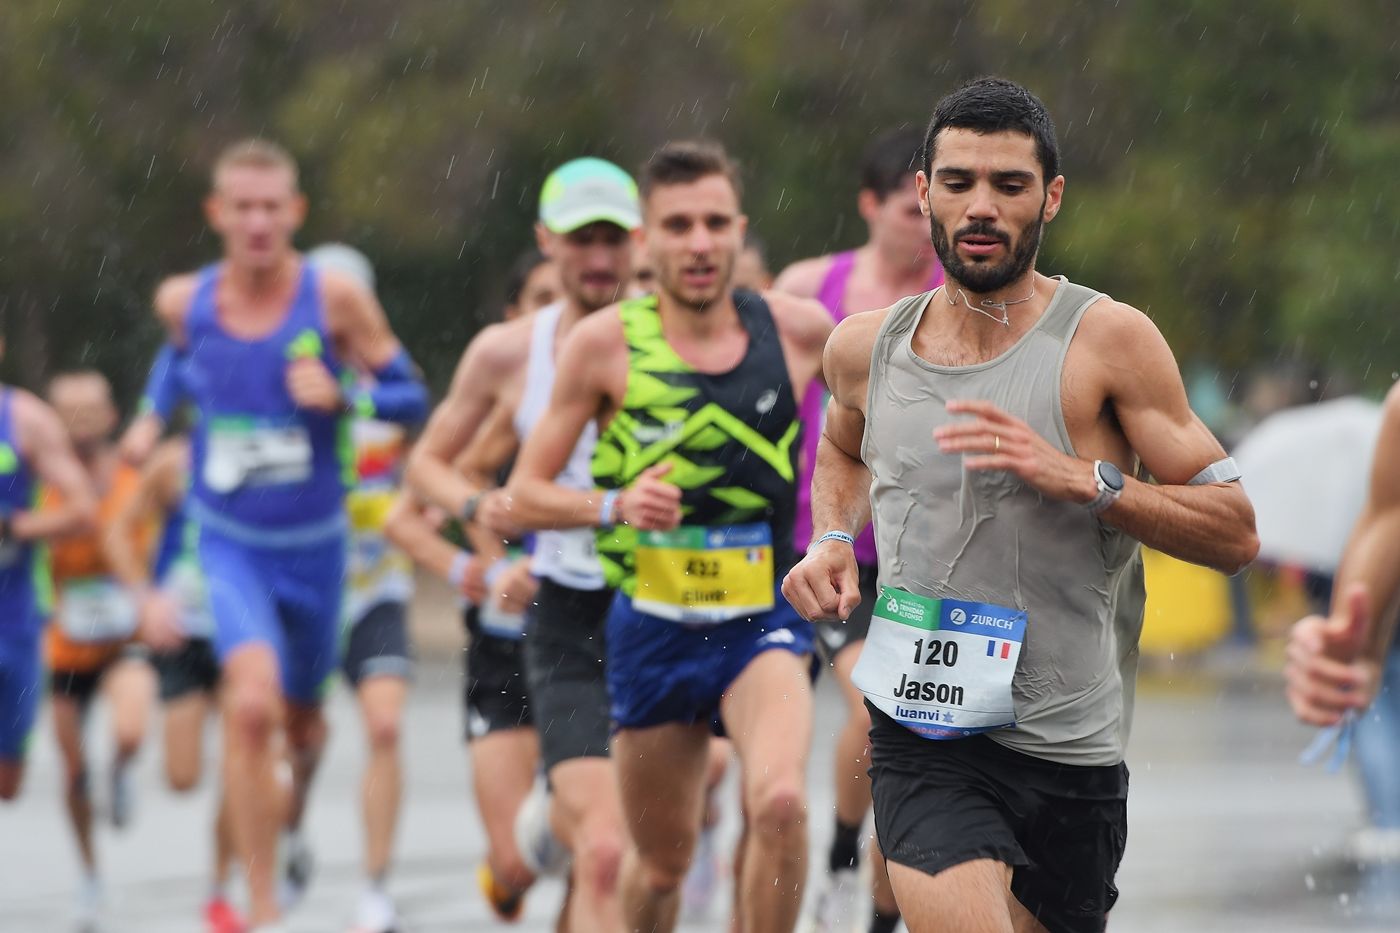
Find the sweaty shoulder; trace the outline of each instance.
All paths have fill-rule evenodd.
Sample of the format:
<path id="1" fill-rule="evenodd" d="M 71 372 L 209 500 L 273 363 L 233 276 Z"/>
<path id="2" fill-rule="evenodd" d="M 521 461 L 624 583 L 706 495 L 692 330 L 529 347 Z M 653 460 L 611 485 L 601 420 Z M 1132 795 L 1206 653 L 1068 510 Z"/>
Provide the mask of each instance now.
<path id="1" fill-rule="evenodd" d="M 167 278 L 158 285 L 154 294 L 153 305 L 156 315 L 163 325 L 173 334 L 181 334 L 184 319 L 187 314 L 197 288 L 199 277 L 196 272 L 175 275 Z"/>
<path id="2" fill-rule="evenodd" d="M 891 309 L 885 308 L 848 315 L 836 326 L 827 342 L 823 358 L 823 368 L 827 384 L 832 394 L 844 403 L 864 408 L 864 389 L 868 381 L 874 344 Z"/>
<path id="3" fill-rule="evenodd" d="M 1174 364 L 1174 358 L 1161 332 L 1146 314 L 1128 304 L 1104 296 L 1085 310 L 1071 347 L 1071 353 L 1079 355 L 1088 350 L 1096 361 L 1112 369 L 1124 372 L 1140 371 L 1144 365 L 1160 364 L 1164 356 Z"/>
<path id="4" fill-rule="evenodd" d="M 361 302 L 371 295 L 370 289 L 358 279 L 336 269 L 318 269 L 318 286 L 324 301 L 331 306 L 339 306 Z"/>
<path id="5" fill-rule="evenodd" d="M 819 292 L 832 263 L 832 256 L 826 255 L 795 262 L 784 269 L 775 281 L 773 286 L 774 290 L 805 298 L 815 298 Z"/>
<path id="6" fill-rule="evenodd" d="M 470 366 L 473 378 L 507 379 L 524 366 L 528 358 L 531 330 L 531 317 L 491 324 L 481 330 L 468 346 L 463 358 L 464 366 Z"/>
<path id="7" fill-rule="evenodd" d="M 797 297 L 774 289 L 763 293 L 763 297 L 768 304 L 780 333 L 795 344 L 820 350 L 825 344 L 833 329 L 834 322 L 824 306 L 812 299 Z"/>
<path id="8" fill-rule="evenodd" d="M 626 344 L 621 321 L 620 304 L 614 304 L 591 313 L 578 322 L 570 331 L 564 343 L 575 352 L 586 352 L 598 359 L 621 352 L 625 352 Z"/>

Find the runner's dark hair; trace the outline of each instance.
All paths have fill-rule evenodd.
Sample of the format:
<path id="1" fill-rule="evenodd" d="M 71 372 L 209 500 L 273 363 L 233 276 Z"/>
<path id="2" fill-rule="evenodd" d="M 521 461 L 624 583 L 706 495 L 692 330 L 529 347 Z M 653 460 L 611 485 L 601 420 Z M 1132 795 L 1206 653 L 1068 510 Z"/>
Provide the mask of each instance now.
<path id="1" fill-rule="evenodd" d="M 721 175 L 727 178 L 733 187 L 737 196 L 742 197 L 742 184 L 738 166 L 719 142 L 707 139 L 668 142 L 655 151 L 638 173 L 639 192 L 643 203 L 657 187 L 690 183 L 711 175 Z"/>
<path id="2" fill-rule="evenodd" d="M 979 134 L 1006 132 L 1022 133 L 1033 138 L 1045 185 L 1059 174 L 1059 152 L 1054 123 L 1043 103 L 1025 87 L 1000 77 L 988 76 L 970 81 L 944 97 L 936 104 L 924 138 L 922 150 L 922 169 L 930 174 L 939 133 L 946 128 L 969 129 Z"/>

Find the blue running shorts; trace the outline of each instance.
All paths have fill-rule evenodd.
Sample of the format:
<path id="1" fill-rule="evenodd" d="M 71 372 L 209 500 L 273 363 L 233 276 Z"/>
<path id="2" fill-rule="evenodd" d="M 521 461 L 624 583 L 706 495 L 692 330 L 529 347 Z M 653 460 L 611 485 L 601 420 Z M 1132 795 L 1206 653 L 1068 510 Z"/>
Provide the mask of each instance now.
<path id="1" fill-rule="evenodd" d="M 709 724 L 716 734 L 723 734 L 718 712 L 722 695 L 756 657 L 767 650 L 784 650 L 800 656 L 814 655 L 814 632 L 812 624 L 802 619 L 778 590 L 773 609 L 761 615 L 706 625 L 684 625 L 636 611 L 630 598 L 618 592 L 607 622 L 607 677 L 611 700 L 611 713 L 615 729 L 643 728 L 666 723 Z"/>
<path id="2" fill-rule="evenodd" d="M 198 550 L 215 624 L 215 647 L 221 665 L 238 648 L 255 643 L 270 645 L 277 655 L 283 693 L 288 700 L 301 705 L 319 705 L 329 678 L 338 664 L 341 610 L 346 562 L 346 540 L 343 535 L 313 544 L 282 547 L 258 547 L 224 537 L 206 527 L 200 530 Z"/>

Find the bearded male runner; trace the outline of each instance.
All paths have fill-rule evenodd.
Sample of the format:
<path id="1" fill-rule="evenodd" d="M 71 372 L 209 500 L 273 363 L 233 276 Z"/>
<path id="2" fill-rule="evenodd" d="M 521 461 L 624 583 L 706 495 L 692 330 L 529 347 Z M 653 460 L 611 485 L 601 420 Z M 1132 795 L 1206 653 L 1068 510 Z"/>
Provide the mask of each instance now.
<path id="1" fill-rule="evenodd" d="M 925 140 L 917 192 L 948 280 L 943 287 L 841 323 L 827 346 L 824 366 L 832 394 L 814 481 L 814 543 L 784 583 L 784 593 L 807 619 L 847 618 L 861 599 L 853 541 L 873 516 L 882 587 L 867 641 L 852 677 L 872 710 L 872 786 L 877 831 L 900 910 L 912 931 L 1102 931 L 1117 894 L 1113 879 L 1126 841 L 1127 741 L 1144 596 L 1138 543 L 1232 573 L 1247 564 L 1258 550 L 1251 507 L 1221 446 L 1190 410 L 1175 361 L 1156 327 L 1136 309 L 1034 268 L 1043 225 L 1056 217 L 1064 190 L 1053 123 L 1039 99 L 1012 82 L 989 78 L 969 83 L 937 103 Z"/>

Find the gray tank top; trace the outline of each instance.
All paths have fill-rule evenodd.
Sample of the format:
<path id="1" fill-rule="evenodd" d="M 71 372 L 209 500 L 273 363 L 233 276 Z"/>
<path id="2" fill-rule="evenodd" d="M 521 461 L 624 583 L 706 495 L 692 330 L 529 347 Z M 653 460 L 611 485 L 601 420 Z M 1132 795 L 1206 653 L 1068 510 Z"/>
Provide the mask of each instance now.
<path id="1" fill-rule="evenodd" d="M 1129 724 L 1145 595 L 1138 542 L 1073 503 L 1049 500 L 1007 472 L 967 472 L 961 455 L 940 454 L 931 432 L 954 419 L 944 408 L 949 399 L 987 399 L 1025 422 L 1057 448 L 1074 457 L 1061 406 L 1063 364 L 1071 340 L 1086 309 L 1103 295 L 1062 279 L 1049 305 L 1031 330 L 1000 356 L 979 365 L 940 367 L 915 356 L 911 336 L 935 292 L 903 299 L 892 307 L 873 347 L 863 457 L 872 474 L 871 496 L 881 583 L 933 598 L 948 597 L 1015 608 L 1027 612 L 1026 635 L 1012 687 L 1017 727 L 988 734 L 1003 746 L 1047 760 L 1078 765 L 1113 765 L 1122 761 Z"/>

